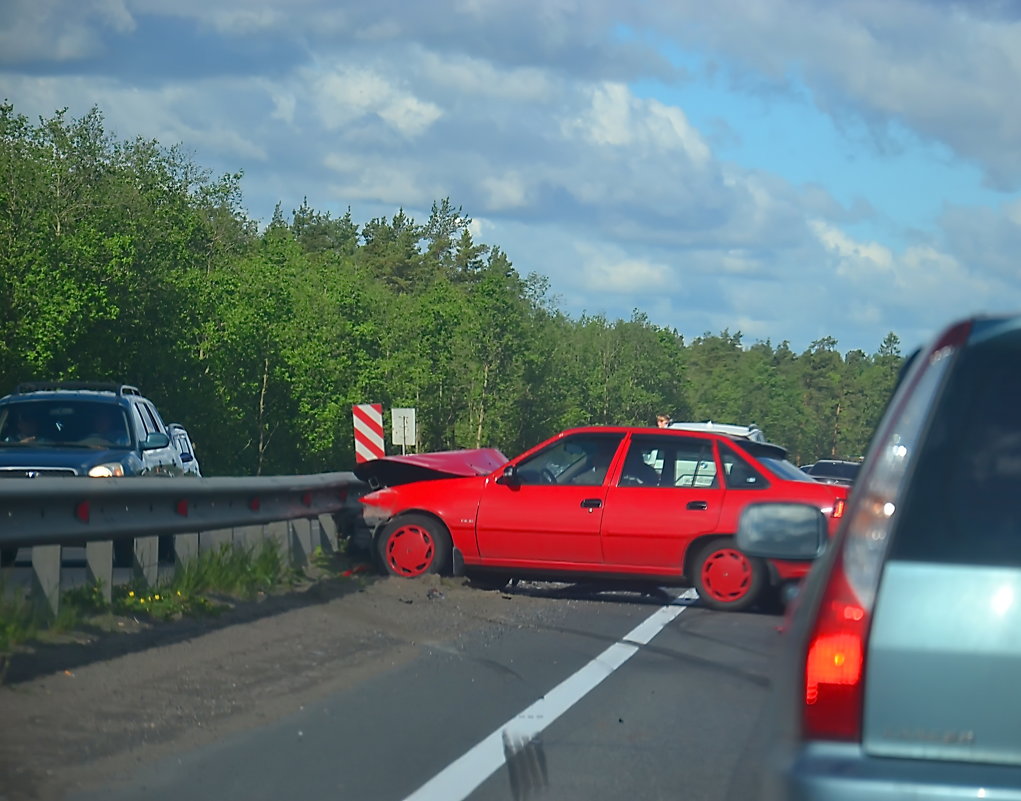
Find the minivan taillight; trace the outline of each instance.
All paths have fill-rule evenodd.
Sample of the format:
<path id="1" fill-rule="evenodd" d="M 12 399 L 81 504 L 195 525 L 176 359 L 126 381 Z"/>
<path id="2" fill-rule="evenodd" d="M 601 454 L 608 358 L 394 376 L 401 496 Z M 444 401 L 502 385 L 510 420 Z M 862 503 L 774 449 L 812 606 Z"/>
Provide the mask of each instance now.
<path id="1" fill-rule="evenodd" d="M 907 390 L 902 386 L 899 393 L 907 393 L 901 402 L 899 394 L 888 410 L 850 499 L 834 546 L 840 549 L 834 556 L 811 627 L 805 653 L 802 722 L 804 739 L 859 740 L 862 734 L 869 627 L 906 474 L 913 457 L 930 408 L 956 352 L 953 342 L 943 341 L 940 348 L 915 365 Z M 954 329 L 954 337 L 965 336 L 968 329 Z"/>
<path id="2" fill-rule="evenodd" d="M 837 564 L 823 594 L 806 654 L 803 717 L 804 736 L 809 739 L 859 739 L 861 732 L 865 648 L 869 623 L 869 614 L 848 583 L 841 564 Z"/>

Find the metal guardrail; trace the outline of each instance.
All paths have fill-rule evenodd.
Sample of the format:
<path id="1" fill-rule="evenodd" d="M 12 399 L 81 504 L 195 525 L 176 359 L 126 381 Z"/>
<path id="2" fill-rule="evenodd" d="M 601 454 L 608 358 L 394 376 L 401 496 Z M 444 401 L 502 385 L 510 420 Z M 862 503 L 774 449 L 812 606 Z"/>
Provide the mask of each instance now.
<path id="1" fill-rule="evenodd" d="M 140 477 L 99 479 L 67 478 L 10 479 L 0 482 L 0 548 L 8 549 L 41 545 L 79 545 L 91 541 L 182 533 L 250 525 L 336 513 L 349 506 L 349 498 L 367 487 L 351 473 L 340 472 L 314 475 L 241 478 Z"/>
<path id="2" fill-rule="evenodd" d="M 246 532 L 246 540 L 274 538 L 286 547 L 294 564 L 306 563 L 317 544 L 336 548 L 340 528 L 348 528 L 341 534 L 352 537 L 361 520 L 359 497 L 370 489 L 349 471 L 314 475 L 241 478 L 140 477 L 103 479 L 81 478 L 0 479 L 0 550 L 9 552 L 31 546 L 34 594 L 56 614 L 59 605 L 62 546 L 85 546 L 88 579 L 101 582 L 109 599 L 112 580 L 113 542 L 133 539 L 134 573 L 153 587 L 159 581 L 158 537 L 173 534 L 175 562 L 180 564 L 200 552 L 200 536 L 221 543 L 237 529 Z"/>

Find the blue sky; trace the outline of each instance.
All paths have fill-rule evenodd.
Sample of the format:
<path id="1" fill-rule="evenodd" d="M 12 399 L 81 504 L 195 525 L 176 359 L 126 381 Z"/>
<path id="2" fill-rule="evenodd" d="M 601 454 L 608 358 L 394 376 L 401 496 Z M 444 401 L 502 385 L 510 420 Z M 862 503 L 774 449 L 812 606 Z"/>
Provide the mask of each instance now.
<path id="1" fill-rule="evenodd" d="M 404 209 L 423 223 L 433 202 L 448 197 L 472 218 L 475 240 L 502 247 L 520 272 L 545 274 L 563 311 L 628 318 L 635 309 L 690 339 L 707 332 L 740 331 L 747 345 L 765 339 L 802 350 L 821 337 L 835 337 L 839 349 L 873 352 L 892 330 L 908 351 L 957 316 L 1021 309 L 1021 272 L 1013 259 L 1021 243 L 1021 40 L 1017 4 L 982 0 L 961 4 L 935 0 L 720 0 L 632 0 L 379 0 L 372 4 L 332 0 L 8 0 L 0 6 L 0 94 L 32 118 L 66 107 L 76 117 L 96 104 L 118 138 L 155 137 L 168 146 L 179 143 L 214 173 L 244 171 L 245 206 L 252 217 L 266 223 L 278 202 L 289 213 L 306 198 L 314 208 L 364 221 Z"/>

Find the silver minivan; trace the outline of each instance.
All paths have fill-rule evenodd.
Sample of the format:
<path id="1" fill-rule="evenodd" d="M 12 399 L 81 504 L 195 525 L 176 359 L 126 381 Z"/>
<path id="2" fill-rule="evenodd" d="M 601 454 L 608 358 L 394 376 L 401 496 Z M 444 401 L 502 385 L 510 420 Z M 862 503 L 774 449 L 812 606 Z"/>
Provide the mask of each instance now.
<path id="1" fill-rule="evenodd" d="M 1021 799 L 1021 316 L 972 318 L 952 325 L 912 359 L 875 435 L 841 526 L 830 543 L 817 508 L 795 504 L 757 504 L 743 514 L 736 541 L 747 554 L 766 558 L 817 559 L 792 610 L 767 709 L 748 755 L 755 768 L 738 781 L 731 797 L 862 801 L 896 799 Z"/>

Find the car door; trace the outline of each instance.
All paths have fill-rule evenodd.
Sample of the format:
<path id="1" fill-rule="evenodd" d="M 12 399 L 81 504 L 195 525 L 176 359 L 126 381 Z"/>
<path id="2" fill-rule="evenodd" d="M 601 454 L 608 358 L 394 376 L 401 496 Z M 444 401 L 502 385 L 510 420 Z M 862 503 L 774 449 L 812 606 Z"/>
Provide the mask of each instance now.
<path id="1" fill-rule="evenodd" d="M 132 404 L 138 417 L 142 424 L 144 433 L 142 443 L 149 434 L 158 433 L 166 435 L 168 439 L 167 446 L 158 448 L 140 448 L 140 454 L 146 473 L 162 475 L 179 475 L 183 472 L 179 456 L 171 441 L 165 425 L 152 404 L 142 399 L 137 399 Z"/>
<path id="2" fill-rule="evenodd" d="M 633 434 L 627 446 L 627 453 L 612 486 L 607 489 L 602 518 L 602 546 L 607 566 L 639 568 L 651 573 L 681 574 L 686 547 L 696 537 L 716 530 L 723 505 L 725 492 L 712 439 L 678 435 Z"/>
<path id="3" fill-rule="evenodd" d="M 505 483 L 490 479 L 482 490 L 476 522 L 476 534 L 480 555 L 485 562 L 525 567 L 598 566 L 603 560 L 600 533 L 607 479 L 623 438 L 621 432 L 581 432 L 558 440 L 511 466 L 515 478 Z"/>

